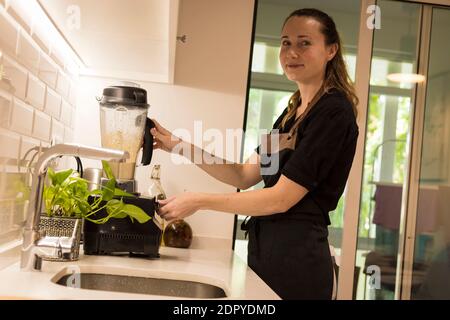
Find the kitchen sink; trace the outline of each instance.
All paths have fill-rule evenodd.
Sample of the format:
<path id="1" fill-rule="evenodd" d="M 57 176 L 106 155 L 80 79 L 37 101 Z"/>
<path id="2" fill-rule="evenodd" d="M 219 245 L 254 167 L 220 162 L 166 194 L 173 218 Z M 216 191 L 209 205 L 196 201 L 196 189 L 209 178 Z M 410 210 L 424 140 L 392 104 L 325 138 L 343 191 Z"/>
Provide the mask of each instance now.
<path id="1" fill-rule="evenodd" d="M 59 285 L 84 289 L 119 292 L 139 294 L 157 295 L 184 298 L 210 299 L 219 298 L 226 298 L 225 292 L 222 288 L 209 284 L 191 281 L 181 280 L 144 277 L 97 273 L 81 272 L 82 273 L 65 274 L 54 282 Z"/>

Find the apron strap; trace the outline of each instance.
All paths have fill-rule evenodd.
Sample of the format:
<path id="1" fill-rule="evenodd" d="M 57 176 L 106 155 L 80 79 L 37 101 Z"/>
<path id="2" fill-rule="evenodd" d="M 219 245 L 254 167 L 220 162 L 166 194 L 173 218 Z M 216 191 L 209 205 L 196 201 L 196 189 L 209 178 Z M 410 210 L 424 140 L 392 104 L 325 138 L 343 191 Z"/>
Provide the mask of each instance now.
<path id="1" fill-rule="evenodd" d="M 317 103 L 324 93 L 324 86 L 322 85 L 311 101 L 308 104 L 308 105 L 305 110 L 299 117 L 295 119 L 295 121 L 293 125 L 289 131 L 289 139 L 293 137 L 296 133 L 300 124 L 310 111 L 315 104 Z"/>

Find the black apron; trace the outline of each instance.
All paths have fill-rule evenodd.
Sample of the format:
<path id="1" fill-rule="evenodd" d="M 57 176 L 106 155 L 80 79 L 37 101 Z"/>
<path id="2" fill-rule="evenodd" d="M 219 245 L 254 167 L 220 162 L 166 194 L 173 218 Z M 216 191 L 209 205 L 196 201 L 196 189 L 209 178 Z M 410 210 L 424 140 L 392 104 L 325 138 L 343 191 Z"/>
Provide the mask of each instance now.
<path id="1" fill-rule="evenodd" d="M 244 222 L 241 227 L 249 237 L 248 248 L 248 265 L 269 286 L 283 299 L 297 300 L 304 299 L 331 299 L 333 287 L 333 267 L 328 240 L 328 231 L 327 227 L 328 215 L 324 216 L 317 205 L 306 195 L 304 210 L 312 213 L 310 218 L 304 214 L 298 215 L 286 212 L 262 217 L 252 217 Z M 294 124 L 288 133 L 279 134 L 279 141 L 275 147 L 270 142 L 270 135 L 265 138 L 265 145 L 262 149 L 261 156 L 265 153 L 270 154 L 279 153 L 280 165 L 280 170 L 289 157 L 289 151 L 295 148 L 299 124 L 303 120 L 307 113 L 306 111 Z M 279 173 L 272 176 L 263 176 L 266 186 L 275 184 L 279 177 Z M 320 89 L 312 103 L 308 106 L 307 111 L 318 101 L 323 92 Z"/>
<path id="2" fill-rule="evenodd" d="M 296 300 L 310 299 L 319 300 L 328 300 L 332 298 L 333 282 L 333 266 L 328 241 L 328 231 L 326 225 L 315 221 L 275 217 L 271 219 L 252 218 L 242 225 L 244 229 L 248 229 L 248 265 L 257 275 L 283 299 Z M 284 214 L 277 214 L 276 217 Z"/>

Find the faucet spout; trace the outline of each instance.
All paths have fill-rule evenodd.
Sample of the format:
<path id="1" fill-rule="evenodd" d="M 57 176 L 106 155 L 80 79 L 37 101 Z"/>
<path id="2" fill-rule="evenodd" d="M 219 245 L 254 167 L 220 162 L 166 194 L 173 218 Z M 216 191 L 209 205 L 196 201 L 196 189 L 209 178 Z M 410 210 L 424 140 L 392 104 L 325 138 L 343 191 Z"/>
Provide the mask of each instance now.
<path id="1" fill-rule="evenodd" d="M 39 227 L 40 217 L 42 209 L 42 194 L 44 186 L 45 175 L 50 161 L 61 156 L 75 156 L 101 160 L 124 160 L 129 158 L 129 153 L 125 151 L 85 146 L 74 144 L 58 144 L 47 149 L 39 158 L 35 166 L 32 178 L 32 185 L 26 223 L 24 228 L 22 249 L 21 256 L 21 270 L 26 271 L 39 269 L 40 263 L 35 263 L 39 258 L 39 252 L 42 252 L 44 247 L 48 247 L 40 241 Z"/>

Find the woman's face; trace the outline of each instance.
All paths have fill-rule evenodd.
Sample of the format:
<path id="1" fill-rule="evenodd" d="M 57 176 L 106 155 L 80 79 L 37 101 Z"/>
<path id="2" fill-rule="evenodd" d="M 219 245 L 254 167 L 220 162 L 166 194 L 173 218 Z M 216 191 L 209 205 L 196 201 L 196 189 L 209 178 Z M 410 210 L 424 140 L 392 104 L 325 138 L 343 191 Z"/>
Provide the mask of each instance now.
<path id="1" fill-rule="evenodd" d="M 289 19 L 283 28 L 281 36 L 280 62 L 285 73 L 288 79 L 302 84 L 308 84 L 323 80 L 325 73 L 326 64 L 333 58 L 337 50 L 337 45 L 326 46 L 325 41 L 325 36 L 320 32 L 321 24 L 313 18 L 305 17 L 298 17 L 294 16 Z"/>

